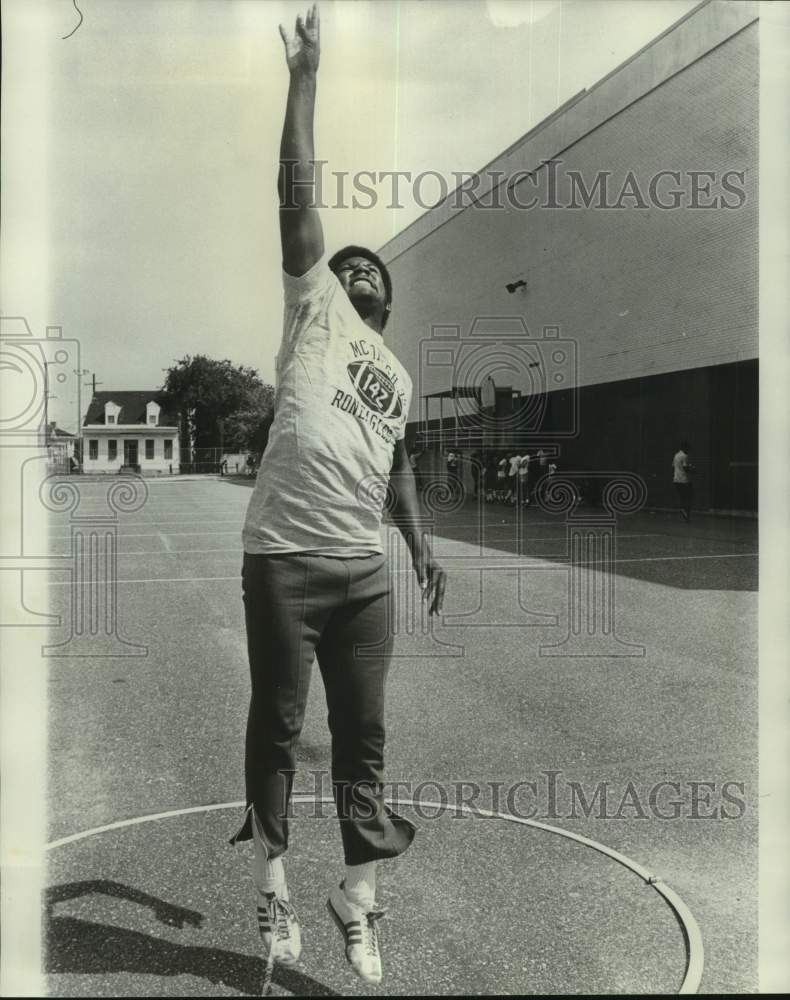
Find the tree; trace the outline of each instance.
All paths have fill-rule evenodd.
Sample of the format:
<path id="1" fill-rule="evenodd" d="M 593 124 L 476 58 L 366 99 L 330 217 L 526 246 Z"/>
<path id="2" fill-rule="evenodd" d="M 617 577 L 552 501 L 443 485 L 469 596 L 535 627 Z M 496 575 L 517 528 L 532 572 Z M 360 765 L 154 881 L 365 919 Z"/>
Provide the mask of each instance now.
<path id="1" fill-rule="evenodd" d="M 219 361 L 203 355 L 187 356 L 167 370 L 164 391 L 168 403 L 183 412 L 185 421 L 184 434 L 189 448 L 222 448 L 226 451 L 252 449 L 259 429 L 271 416 L 274 392 L 273 387 L 263 383 L 255 369 L 241 365 L 237 366 L 227 359 Z"/>
<path id="2" fill-rule="evenodd" d="M 226 452 L 233 452 L 249 450 L 260 455 L 265 448 L 268 438 L 268 431 L 273 418 L 274 388 L 270 385 L 263 384 L 251 391 L 247 402 L 234 413 L 229 415 L 224 421 L 223 447 Z"/>

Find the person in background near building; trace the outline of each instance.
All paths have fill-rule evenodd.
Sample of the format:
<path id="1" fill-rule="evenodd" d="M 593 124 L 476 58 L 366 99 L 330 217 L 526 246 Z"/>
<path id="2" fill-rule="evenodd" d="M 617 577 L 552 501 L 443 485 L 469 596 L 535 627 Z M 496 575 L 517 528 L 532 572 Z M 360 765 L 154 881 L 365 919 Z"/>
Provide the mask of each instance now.
<path id="1" fill-rule="evenodd" d="M 521 461 L 521 456 L 513 452 L 509 457 L 508 476 L 508 486 L 507 501 L 515 506 L 517 502 L 518 490 L 518 471 Z"/>
<path id="2" fill-rule="evenodd" d="M 328 257 L 315 197 L 314 115 L 320 48 L 318 15 L 315 4 L 304 19 L 298 15 L 293 38 L 280 26 L 290 78 L 280 150 L 279 211 L 284 293 L 283 337 L 277 357 L 277 403 L 269 441 L 247 511 L 243 534 L 242 587 L 252 688 L 246 736 L 245 767 L 247 810 L 233 841 L 253 840 L 258 923 L 267 961 L 262 992 L 267 992 L 275 962 L 294 965 L 301 954 L 301 933 L 287 884 L 283 858 L 289 846 L 289 809 L 296 766 L 295 749 L 303 726 L 314 657 L 324 680 L 331 737 L 332 784 L 345 862 L 344 880 L 331 889 L 326 905 L 342 936 L 346 960 L 367 984 L 377 985 L 383 976 L 376 925 L 383 911 L 375 905 L 377 861 L 397 857 L 410 846 L 416 827 L 385 803 L 383 777 L 385 684 L 395 641 L 390 616 L 391 581 L 380 531 L 386 485 L 393 491 L 389 517 L 404 536 L 429 615 L 440 614 L 447 580 L 420 528 L 420 509 L 404 439 L 412 389 L 411 377 L 384 341 L 383 331 L 392 308 L 392 283 L 384 261 L 365 247 L 347 246 Z M 342 121 L 359 110 L 352 97 L 350 104 L 336 109 Z M 329 874 L 308 863 L 311 886 Z"/>
<path id="3" fill-rule="evenodd" d="M 534 494 L 535 483 L 548 472 L 548 460 L 546 454 L 543 449 L 539 449 L 537 453 L 537 466 L 533 471 L 533 475 L 534 481 L 532 485 L 532 493 Z"/>
<path id="4" fill-rule="evenodd" d="M 485 454 L 485 496 L 486 502 L 492 502 L 495 496 L 497 481 L 497 461 L 494 453 L 489 452 Z"/>
<path id="5" fill-rule="evenodd" d="M 446 458 L 447 480 L 454 497 L 457 496 L 457 491 L 462 489 L 460 458 L 459 454 L 452 450 L 447 453 Z"/>
<path id="6" fill-rule="evenodd" d="M 693 498 L 693 486 L 688 474 L 694 471 L 688 456 L 689 446 L 688 441 L 681 441 L 679 449 L 674 456 L 672 462 L 673 480 L 679 499 L 682 516 L 686 522 L 690 521 Z"/>
<path id="7" fill-rule="evenodd" d="M 521 459 L 518 470 L 518 500 L 521 507 L 529 505 L 530 500 L 529 495 L 529 470 L 531 462 L 529 454 L 525 454 Z"/>
<path id="8" fill-rule="evenodd" d="M 508 455 L 502 454 L 497 464 L 497 486 L 496 497 L 499 502 L 504 502 L 506 497 L 507 489 L 507 471 L 509 467 Z"/>

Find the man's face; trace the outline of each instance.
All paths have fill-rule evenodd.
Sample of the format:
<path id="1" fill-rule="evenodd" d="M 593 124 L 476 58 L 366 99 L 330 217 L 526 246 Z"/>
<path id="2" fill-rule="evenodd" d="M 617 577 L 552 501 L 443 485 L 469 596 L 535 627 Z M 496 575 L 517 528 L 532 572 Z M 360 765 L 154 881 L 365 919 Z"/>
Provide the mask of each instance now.
<path id="1" fill-rule="evenodd" d="M 386 290 L 381 272 L 373 262 L 364 257 L 356 256 L 343 260 L 336 271 L 336 275 L 349 298 L 355 305 L 358 303 L 368 310 L 375 304 L 386 305 Z"/>

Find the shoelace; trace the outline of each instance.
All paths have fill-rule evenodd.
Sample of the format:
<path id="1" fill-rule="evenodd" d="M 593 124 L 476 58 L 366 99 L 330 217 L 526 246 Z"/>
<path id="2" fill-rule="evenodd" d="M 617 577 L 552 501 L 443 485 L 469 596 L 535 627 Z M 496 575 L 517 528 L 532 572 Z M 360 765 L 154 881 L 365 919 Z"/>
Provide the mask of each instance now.
<path id="1" fill-rule="evenodd" d="M 294 908 L 290 901 L 276 897 L 268 903 L 271 923 L 273 928 L 272 942 L 266 964 L 261 992 L 264 997 L 270 995 L 277 949 L 277 940 L 286 940 L 290 937 L 289 919 L 297 920 Z"/>
<path id="2" fill-rule="evenodd" d="M 387 912 L 386 908 L 377 908 L 369 910 L 365 915 L 365 921 L 363 926 L 367 925 L 366 945 L 365 943 L 367 954 L 373 957 L 377 957 L 379 952 L 378 945 L 378 932 L 376 922 L 383 918 Z"/>
<path id="3" fill-rule="evenodd" d="M 281 940 L 287 940 L 290 936 L 289 920 L 296 920 L 296 915 L 292 904 L 287 900 L 276 897 L 271 904 L 274 911 L 274 918 L 272 922 L 275 929 L 277 938 Z"/>

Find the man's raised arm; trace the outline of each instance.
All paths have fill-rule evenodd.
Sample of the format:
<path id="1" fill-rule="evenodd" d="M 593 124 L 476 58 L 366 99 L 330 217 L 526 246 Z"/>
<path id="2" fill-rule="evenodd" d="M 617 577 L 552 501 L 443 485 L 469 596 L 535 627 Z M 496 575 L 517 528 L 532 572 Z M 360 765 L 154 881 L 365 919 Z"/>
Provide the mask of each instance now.
<path id="1" fill-rule="evenodd" d="M 313 126 L 317 73 L 320 55 L 320 21 L 315 3 L 304 21 L 300 15 L 296 19 L 294 35 L 290 37 L 281 24 L 279 30 L 284 43 L 290 79 L 280 153 L 280 169 L 278 187 L 280 202 L 280 228 L 284 271 L 293 276 L 303 276 L 324 254 L 323 232 L 318 211 L 314 206 L 314 149 Z"/>

